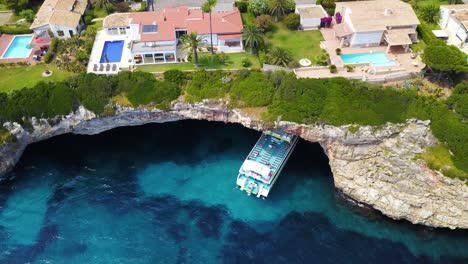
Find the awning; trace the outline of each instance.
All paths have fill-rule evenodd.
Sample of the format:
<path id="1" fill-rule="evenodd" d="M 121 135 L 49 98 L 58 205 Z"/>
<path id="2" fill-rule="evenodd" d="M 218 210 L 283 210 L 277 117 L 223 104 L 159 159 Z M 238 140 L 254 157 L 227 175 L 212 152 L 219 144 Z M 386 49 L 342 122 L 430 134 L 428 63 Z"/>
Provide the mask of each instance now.
<path id="1" fill-rule="evenodd" d="M 228 35 L 218 35 L 218 39 L 226 40 L 231 39 L 240 39 L 242 36 L 242 34 L 232 34 Z"/>
<path id="2" fill-rule="evenodd" d="M 344 37 L 352 34 L 353 33 L 351 29 L 348 27 L 346 23 L 340 23 L 342 24 L 335 25 L 333 28 L 337 37 Z"/>
<path id="3" fill-rule="evenodd" d="M 406 31 L 392 30 L 388 30 L 390 31 L 386 31 L 384 37 L 387 42 L 389 45 L 390 46 L 407 45 L 412 44 L 412 40 L 409 37 L 408 33 Z"/>
<path id="4" fill-rule="evenodd" d="M 245 160 L 241 167 L 239 172 L 250 176 L 253 175 L 250 173 L 254 173 L 261 176 L 265 178 L 269 178 L 271 170 L 268 166 L 252 160 Z"/>
<path id="5" fill-rule="evenodd" d="M 447 33 L 443 30 L 432 30 L 433 34 L 438 38 L 447 38 L 449 37 Z"/>

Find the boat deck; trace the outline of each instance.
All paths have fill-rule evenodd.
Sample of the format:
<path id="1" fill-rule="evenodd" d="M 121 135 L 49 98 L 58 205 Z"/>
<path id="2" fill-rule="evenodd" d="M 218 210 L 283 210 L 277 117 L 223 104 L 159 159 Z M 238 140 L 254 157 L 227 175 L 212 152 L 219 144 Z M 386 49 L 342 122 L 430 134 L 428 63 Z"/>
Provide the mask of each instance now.
<path id="1" fill-rule="evenodd" d="M 263 134 L 262 135 L 252 150 L 247 158 L 248 160 L 252 160 L 268 166 L 270 167 L 273 173 L 276 173 L 283 161 L 286 157 L 290 143 L 273 137 L 269 135 Z"/>
<path id="2" fill-rule="evenodd" d="M 297 137 L 280 131 L 275 132 L 269 131 L 265 131 L 258 140 L 241 167 L 238 175 L 237 182 L 238 187 L 249 194 L 253 194 L 259 197 L 267 197 L 271 188 L 274 184 L 279 174 L 283 168 L 296 144 L 298 139 Z"/>

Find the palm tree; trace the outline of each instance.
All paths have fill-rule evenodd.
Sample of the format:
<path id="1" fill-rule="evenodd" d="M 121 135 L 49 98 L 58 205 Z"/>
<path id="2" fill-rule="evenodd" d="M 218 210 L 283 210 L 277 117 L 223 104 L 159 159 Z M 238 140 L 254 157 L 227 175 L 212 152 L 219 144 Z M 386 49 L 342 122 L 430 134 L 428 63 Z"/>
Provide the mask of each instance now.
<path id="1" fill-rule="evenodd" d="M 199 36 L 197 32 L 192 32 L 189 34 L 184 35 L 181 37 L 181 41 L 184 47 L 184 49 L 190 50 L 193 52 L 194 58 L 194 63 L 195 67 L 199 67 L 198 60 L 198 55 L 197 51 L 198 47 L 202 42 L 203 41 L 203 37 Z"/>
<path id="2" fill-rule="evenodd" d="M 263 37 L 263 31 L 262 29 L 255 26 L 255 25 L 248 24 L 244 26 L 243 31 L 243 40 L 245 41 L 245 45 L 250 45 L 250 52 L 253 56 L 255 46 L 258 46 L 262 44 L 264 40 Z"/>
<path id="3" fill-rule="evenodd" d="M 209 13 L 210 21 L 210 29 L 211 47 L 211 54 L 214 54 L 213 45 L 212 27 L 212 10 L 215 6 L 217 4 L 217 0 L 207 0 L 202 6 L 202 11 L 205 13 Z"/>
<path id="4" fill-rule="evenodd" d="M 105 7 L 107 14 L 109 14 L 109 10 L 108 5 L 114 5 L 116 2 L 116 0 L 92 0 L 92 3 L 96 6 L 100 8 Z"/>
<path id="5" fill-rule="evenodd" d="M 284 16 L 290 8 L 291 7 L 291 3 L 290 0 L 269 0 L 268 4 L 270 13 L 273 15 L 275 15 L 275 21 L 278 21 L 278 19 L 280 16 Z"/>
<path id="6" fill-rule="evenodd" d="M 292 55 L 290 51 L 283 48 L 277 47 L 271 49 L 268 54 L 268 59 L 270 64 L 287 67 L 288 63 L 292 61 Z"/>

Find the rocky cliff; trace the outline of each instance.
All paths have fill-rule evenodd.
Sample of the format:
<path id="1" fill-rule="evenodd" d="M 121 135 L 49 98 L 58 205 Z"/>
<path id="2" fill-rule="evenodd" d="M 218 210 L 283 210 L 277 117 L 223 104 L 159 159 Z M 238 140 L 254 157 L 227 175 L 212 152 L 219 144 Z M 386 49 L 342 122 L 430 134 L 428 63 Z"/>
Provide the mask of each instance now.
<path id="1" fill-rule="evenodd" d="M 419 154 L 427 147 L 435 144 L 436 140 L 431 134 L 428 122 L 409 120 L 404 124 L 389 124 L 378 127 L 363 126 L 352 133 L 349 126 L 338 127 L 319 124 L 311 125 L 303 125 L 287 122 L 278 122 L 277 127 L 297 135 L 308 141 L 320 143 L 329 159 L 335 186 L 347 195 L 358 201 L 369 205 L 394 219 L 405 219 L 411 222 L 436 227 L 459 228 L 468 229 L 468 186 L 460 180 L 447 178 L 438 172 L 430 170 L 423 161 L 414 159 L 415 155 Z M 29 133 L 16 123 L 5 123 L 4 127 L 17 137 L 16 141 L 0 146 L 0 175 L 5 179 L 7 172 L 13 168 L 28 144 L 66 133 L 85 134 L 96 134 L 116 127 L 175 121 L 185 119 L 195 119 L 236 123 L 252 129 L 261 130 L 268 128 L 265 123 L 250 117 L 238 110 L 226 109 L 221 102 L 206 102 L 197 104 L 174 103 L 169 111 L 125 108 L 119 108 L 114 115 L 106 117 L 97 117 L 92 113 L 81 107 L 76 112 L 64 117 L 54 126 L 45 120 L 32 119 L 33 131 Z"/>

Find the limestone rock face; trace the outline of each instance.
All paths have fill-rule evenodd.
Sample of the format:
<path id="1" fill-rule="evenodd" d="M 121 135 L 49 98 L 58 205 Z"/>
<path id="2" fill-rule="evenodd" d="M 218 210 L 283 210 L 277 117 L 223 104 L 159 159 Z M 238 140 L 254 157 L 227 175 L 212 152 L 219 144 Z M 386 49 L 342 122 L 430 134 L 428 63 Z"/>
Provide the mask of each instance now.
<path id="1" fill-rule="evenodd" d="M 426 147 L 436 145 L 436 140 L 431 133 L 428 121 L 409 120 L 403 124 L 388 124 L 378 127 L 362 126 L 354 134 L 349 129 L 350 125 L 338 127 L 321 124 L 305 125 L 288 122 L 277 122 L 276 126 L 290 133 L 296 134 L 305 140 L 319 143 L 328 157 L 336 188 L 357 201 L 367 204 L 394 219 L 405 219 L 413 223 L 436 227 L 457 228 L 468 229 L 468 186 L 460 180 L 447 178 L 440 173 L 429 169 L 423 161 L 413 159 L 416 155 L 424 151 Z M 98 117 L 81 106 L 76 112 L 62 118 L 53 124 L 43 119 L 32 119 L 33 130 L 29 132 L 16 123 L 5 123 L 4 125 L 18 140 L 0 146 L 0 178 L 6 180 L 6 173 L 12 169 L 28 144 L 47 139 L 54 136 L 66 133 L 83 134 L 96 134 L 116 127 L 138 125 L 149 123 L 159 123 L 190 119 L 238 123 L 251 129 L 264 130 L 269 127 L 265 122 L 251 118 L 238 109 L 227 109 L 221 101 L 203 101 L 205 102 L 193 104 L 174 102 L 169 111 L 151 110 L 144 108 L 129 108 L 119 107 L 113 116 Z"/>

